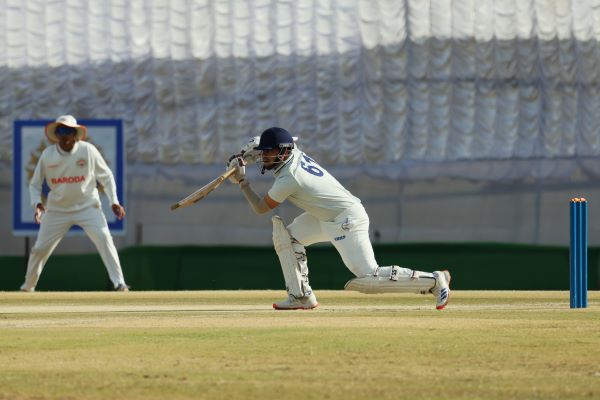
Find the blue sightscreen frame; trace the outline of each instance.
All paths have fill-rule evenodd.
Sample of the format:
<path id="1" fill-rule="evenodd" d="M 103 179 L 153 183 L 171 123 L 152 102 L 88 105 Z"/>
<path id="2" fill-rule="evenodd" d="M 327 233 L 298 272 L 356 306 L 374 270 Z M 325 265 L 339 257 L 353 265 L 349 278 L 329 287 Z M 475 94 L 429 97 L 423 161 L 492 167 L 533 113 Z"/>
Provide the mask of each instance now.
<path id="1" fill-rule="evenodd" d="M 13 234 L 18 235 L 27 235 L 35 233 L 39 230 L 39 224 L 24 222 L 20 219 L 21 213 L 21 206 L 22 200 L 20 188 L 15 187 L 21 183 L 21 167 L 22 129 L 25 127 L 41 127 L 42 129 L 53 120 L 15 120 L 13 131 Z M 122 205 L 125 205 L 124 188 L 125 184 L 124 177 L 124 148 L 122 120 L 83 120 L 77 122 L 88 127 L 115 127 L 116 131 L 116 168 L 112 171 L 115 178 L 117 195 Z M 124 220 L 117 220 L 107 224 L 112 233 L 123 234 L 125 229 Z M 79 226 L 73 226 L 70 231 L 83 231 Z"/>

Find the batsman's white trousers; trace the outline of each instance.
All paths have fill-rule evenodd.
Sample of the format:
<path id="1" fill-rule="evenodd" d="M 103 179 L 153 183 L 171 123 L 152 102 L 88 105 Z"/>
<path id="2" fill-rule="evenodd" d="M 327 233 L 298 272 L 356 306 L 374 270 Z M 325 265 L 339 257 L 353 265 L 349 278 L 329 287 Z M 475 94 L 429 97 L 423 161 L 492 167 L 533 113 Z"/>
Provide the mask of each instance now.
<path id="1" fill-rule="evenodd" d="M 306 212 L 300 215 L 287 227 L 292 237 L 305 246 L 321 242 L 331 242 L 340 254 L 345 265 L 355 276 L 360 277 L 374 274 L 378 266 L 369 236 L 369 218 L 362 204 L 357 204 L 338 215 L 332 222 L 321 221 Z"/>
<path id="2" fill-rule="evenodd" d="M 91 207 L 77 212 L 58 212 L 48 211 L 42 217 L 39 233 L 30 254 L 24 283 L 20 289 L 30 291 L 35 289 L 44 266 L 54 249 L 73 225 L 80 225 L 95 245 L 108 272 L 110 279 L 115 287 L 120 284 L 125 284 L 123 275 L 117 251 L 115 247 L 103 212 L 99 208 Z"/>

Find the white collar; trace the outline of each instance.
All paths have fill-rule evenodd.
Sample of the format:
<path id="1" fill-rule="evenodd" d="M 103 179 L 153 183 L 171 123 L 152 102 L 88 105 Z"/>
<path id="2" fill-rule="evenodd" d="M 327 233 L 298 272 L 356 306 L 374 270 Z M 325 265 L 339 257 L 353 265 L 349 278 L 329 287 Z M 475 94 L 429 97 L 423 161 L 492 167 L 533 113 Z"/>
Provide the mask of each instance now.
<path id="1" fill-rule="evenodd" d="M 59 154 L 63 156 L 67 156 L 73 154 L 77 149 L 79 145 L 79 141 L 75 141 L 75 143 L 71 151 L 69 152 L 64 150 L 60 147 L 59 143 L 56 143 L 56 147 Z"/>

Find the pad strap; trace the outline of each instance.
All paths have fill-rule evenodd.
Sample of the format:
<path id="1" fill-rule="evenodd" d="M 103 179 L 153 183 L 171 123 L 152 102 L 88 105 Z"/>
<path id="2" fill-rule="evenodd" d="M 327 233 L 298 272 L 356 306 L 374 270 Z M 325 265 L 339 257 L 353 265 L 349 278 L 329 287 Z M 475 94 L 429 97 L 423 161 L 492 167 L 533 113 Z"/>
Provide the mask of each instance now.
<path id="1" fill-rule="evenodd" d="M 436 281 L 433 274 L 401 267 L 397 266 L 386 266 L 382 267 L 378 267 L 374 275 L 355 278 L 346 283 L 345 290 L 349 290 L 372 294 L 379 293 L 401 293 L 405 292 L 414 293 L 426 293 L 435 286 Z"/>

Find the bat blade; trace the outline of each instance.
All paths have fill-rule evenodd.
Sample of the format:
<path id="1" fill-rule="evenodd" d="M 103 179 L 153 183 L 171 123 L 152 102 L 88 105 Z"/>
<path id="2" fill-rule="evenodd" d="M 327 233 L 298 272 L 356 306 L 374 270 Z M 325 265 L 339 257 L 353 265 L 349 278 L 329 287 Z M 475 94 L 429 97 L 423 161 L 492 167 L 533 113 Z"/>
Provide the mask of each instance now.
<path id="1" fill-rule="evenodd" d="M 170 208 L 173 211 L 179 208 L 187 207 L 200 201 L 206 197 L 213 191 L 217 188 L 228 178 L 235 172 L 236 168 L 232 168 L 199 189 L 195 191 L 183 199 L 171 205 Z"/>

